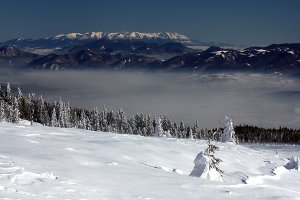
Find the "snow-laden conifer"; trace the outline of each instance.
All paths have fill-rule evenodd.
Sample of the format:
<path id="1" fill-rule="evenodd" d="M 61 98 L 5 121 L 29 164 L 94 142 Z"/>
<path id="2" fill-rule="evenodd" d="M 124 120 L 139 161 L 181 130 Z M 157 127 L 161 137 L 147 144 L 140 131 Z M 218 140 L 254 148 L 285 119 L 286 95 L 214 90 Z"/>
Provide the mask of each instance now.
<path id="1" fill-rule="evenodd" d="M 161 124 L 161 119 L 159 116 L 157 119 L 156 117 L 156 122 L 155 133 L 155 137 L 162 137 L 163 135 L 163 130 Z"/>
<path id="2" fill-rule="evenodd" d="M 19 111 L 17 98 L 15 96 L 13 104 L 11 107 L 11 111 L 12 115 L 11 114 L 11 119 L 10 121 L 14 123 L 18 123 L 20 120 L 20 113 Z"/>
<path id="3" fill-rule="evenodd" d="M 225 116 L 224 123 L 224 131 L 222 137 L 222 142 L 231 142 L 235 143 L 237 142 L 236 139 L 234 128 L 232 120 L 232 118 L 230 117 Z"/>
<path id="4" fill-rule="evenodd" d="M 4 102 L 1 98 L 0 103 L 0 122 L 5 121 L 6 121 L 5 109 L 4 105 L 5 107 Z"/>
<path id="5" fill-rule="evenodd" d="M 223 171 L 219 169 L 218 165 L 222 160 L 218 158 L 215 157 L 215 151 L 218 150 L 218 147 L 214 145 L 208 139 L 208 147 L 203 154 L 202 150 L 196 157 L 194 161 L 194 168 L 190 175 L 190 176 L 199 177 L 203 179 L 207 179 L 213 181 L 223 181 L 222 175 Z"/>
<path id="6" fill-rule="evenodd" d="M 51 120 L 51 126 L 56 127 L 58 127 L 57 114 L 56 113 L 55 106 L 52 111 Z"/>

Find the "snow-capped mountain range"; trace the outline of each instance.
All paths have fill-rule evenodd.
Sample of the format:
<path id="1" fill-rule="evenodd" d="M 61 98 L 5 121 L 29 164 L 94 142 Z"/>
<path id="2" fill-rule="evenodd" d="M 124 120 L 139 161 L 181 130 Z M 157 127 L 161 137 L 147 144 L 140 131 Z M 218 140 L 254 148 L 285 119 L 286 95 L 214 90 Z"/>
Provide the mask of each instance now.
<path id="1" fill-rule="evenodd" d="M 16 63 L 23 68 L 46 69 L 68 69 L 86 67 L 94 69 L 110 68 L 115 69 L 125 69 L 134 67 L 142 70 L 179 71 L 226 71 L 230 70 L 239 71 L 277 71 L 300 72 L 300 44 L 276 44 L 265 47 L 250 47 L 243 49 L 215 46 L 203 51 L 189 46 L 194 42 L 190 38 L 184 35 L 174 32 L 142 33 L 144 32 L 88 32 L 86 33 L 75 33 L 61 34 L 51 37 L 36 39 L 23 39 L 21 38 L 10 40 L 0 44 L 0 64 L 8 61 L 10 66 Z"/>
<path id="2" fill-rule="evenodd" d="M 184 35 L 174 32 L 160 32 L 154 33 L 132 32 L 88 32 L 86 33 L 74 33 L 60 34 L 55 36 L 43 38 L 35 39 L 29 39 L 19 38 L 13 39 L 0 43 L 1 46 L 6 45 L 11 45 L 21 49 L 35 48 L 42 49 L 62 49 L 69 48 L 75 45 L 82 45 L 91 42 L 99 40 L 118 41 L 142 41 L 160 43 L 160 44 L 170 42 L 176 42 L 184 44 L 191 44 L 192 40 L 188 37 Z"/>
<path id="3" fill-rule="evenodd" d="M 155 39 L 166 40 L 171 40 L 185 42 L 190 40 L 190 38 L 184 35 L 174 32 L 156 32 L 152 33 L 136 32 L 89 32 L 85 33 L 76 33 L 60 34 L 53 37 L 45 38 L 48 39 L 68 39 L 75 40 L 73 39 L 86 40 L 92 39 L 100 40 L 98 39 L 118 40 L 151 40 Z"/>

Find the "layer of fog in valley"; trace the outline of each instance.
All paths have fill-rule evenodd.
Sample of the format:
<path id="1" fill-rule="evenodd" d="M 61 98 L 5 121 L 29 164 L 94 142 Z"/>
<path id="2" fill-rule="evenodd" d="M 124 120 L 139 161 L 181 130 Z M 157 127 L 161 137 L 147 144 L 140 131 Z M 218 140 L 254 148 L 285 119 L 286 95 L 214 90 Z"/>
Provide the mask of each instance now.
<path id="1" fill-rule="evenodd" d="M 280 74 L 243 74 L 239 73 L 233 74 L 176 74 L 108 71 L 60 71 L 56 72 L 34 71 L 32 72 L 1 72 L 0 78 L 2 87 L 9 81 L 14 91 L 19 85 L 24 93 L 35 92 L 37 96 L 42 94 L 47 101 L 55 101 L 61 97 L 72 105 L 91 109 L 96 106 L 101 108 L 105 105 L 108 110 L 121 108 L 129 115 L 137 113 L 149 114 L 158 116 L 166 114 L 173 119 L 191 124 L 198 120 L 200 127 L 209 128 L 223 126 L 223 119 L 225 115 L 233 116 L 235 124 L 252 124 L 267 127 L 273 127 L 286 126 L 299 129 L 300 111 L 300 82 L 296 79 Z"/>

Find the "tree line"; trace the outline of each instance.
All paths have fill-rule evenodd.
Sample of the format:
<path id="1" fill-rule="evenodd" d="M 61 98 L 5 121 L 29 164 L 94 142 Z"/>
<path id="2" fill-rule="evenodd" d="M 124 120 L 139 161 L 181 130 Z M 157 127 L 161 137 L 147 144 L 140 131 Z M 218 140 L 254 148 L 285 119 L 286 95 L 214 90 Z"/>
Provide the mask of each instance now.
<path id="1" fill-rule="evenodd" d="M 158 117 L 152 116 L 148 114 L 136 114 L 132 116 L 127 116 L 125 112 L 121 109 L 115 112 L 112 110 L 108 110 L 104 107 L 101 109 L 96 108 L 89 110 L 71 106 L 60 98 L 57 102 L 50 103 L 45 101 L 42 96 L 36 96 L 33 92 L 26 96 L 22 94 L 20 87 L 13 94 L 8 82 L 5 89 L 0 86 L 0 121 L 5 121 L 14 123 L 18 123 L 22 119 L 43 124 L 47 126 L 67 128 L 76 128 L 94 131 L 119 133 L 122 134 L 129 134 L 145 136 L 149 136 L 198 139 L 220 141 L 224 132 L 224 128 L 205 129 L 199 127 L 197 121 L 190 126 L 186 125 L 183 121 L 177 122 L 172 120 L 165 115 Z M 263 142 L 288 143 L 300 143 L 300 130 L 285 128 L 273 129 L 269 129 L 247 125 L 240 125 L 235 127 L 236 138 L 238 142 L 258 143 Z"/>

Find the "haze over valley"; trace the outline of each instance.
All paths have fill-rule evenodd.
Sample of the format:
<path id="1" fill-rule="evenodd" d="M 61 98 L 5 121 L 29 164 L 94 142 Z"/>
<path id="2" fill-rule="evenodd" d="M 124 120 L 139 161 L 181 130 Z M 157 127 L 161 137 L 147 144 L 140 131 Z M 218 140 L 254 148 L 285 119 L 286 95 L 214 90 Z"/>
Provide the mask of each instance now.
<path id="1" fill-rule="evenodd" d="M 37 95 L 41 95 L 50 102 L 58 101 L 61 96 L 64 101 L 69 101 L 71 105 L 91 109 L 95 107 L 103 108 L 104 104 L 108 110 L 112 109 L 116 111 L 121 108 L 128 114 L 132 115 L 138 113 L 150 114 L 157 116 L 166 114 L 172 119 L 190 124 L 197 120 L 200 126 L 204 128 L 221 127 L 223 123 L 223 116 L 228 115 L 232 116 L 236 124 L 250 124 L 267 127 L 275 127 L 284 126 L 297 128 L 300 117 L 300 93 L 299 89 L 300 83 L 297 78 L 277 73 L 268 74 L 240 73 L 191 74 L 187 73 L 154 73 L 110 71 L 60 71 L 56 72 L 38 71 L 25 72 L 21 71 L 7 71 L 0 76 L 2 87 L 9 81 L 14 92 L 19 85 L 25 94 L 33 92 Z"/>

